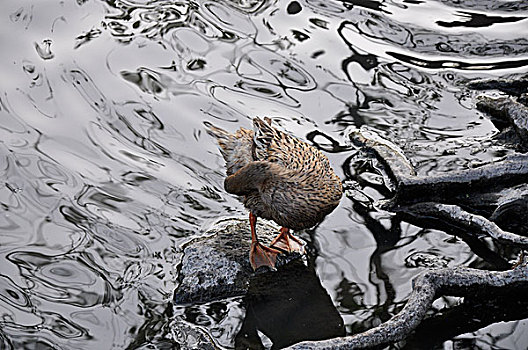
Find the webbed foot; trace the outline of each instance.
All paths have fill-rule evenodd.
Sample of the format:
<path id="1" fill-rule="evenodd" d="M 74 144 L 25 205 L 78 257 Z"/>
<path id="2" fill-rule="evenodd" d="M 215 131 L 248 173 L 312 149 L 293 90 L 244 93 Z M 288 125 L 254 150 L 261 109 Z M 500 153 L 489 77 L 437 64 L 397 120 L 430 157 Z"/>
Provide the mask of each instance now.
<path id="1" fill-rule="evenodd" d="M 303 242 L 291 234 L 289 232 L 289 228 L 282 227 L 279 234 L 272 242 L 270 246 L 274 248 L 280 249 L 289 253 L 293 252 L 297 252 L 303 255 L 304 251 L 304 246 Z"/>
<path id="2" fill-rule="evenodd" d="M 255 270 L 262 266 L 267 266 L 274 270 L 275 270 L 275 266 L 277 255 L 281 253 L 279 251 L 261 244 L 260 242 L 256 241 L 251 244 L 250 254 L 249 257 L 251 266 Z"/>

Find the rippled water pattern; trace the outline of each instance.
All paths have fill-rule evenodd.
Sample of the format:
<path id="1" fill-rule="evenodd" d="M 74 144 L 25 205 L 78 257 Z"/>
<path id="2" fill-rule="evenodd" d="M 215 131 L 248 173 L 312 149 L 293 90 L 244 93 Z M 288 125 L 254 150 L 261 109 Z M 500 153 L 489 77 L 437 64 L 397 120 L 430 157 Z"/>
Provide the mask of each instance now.
<path id="1" fill-rule="evenodd" d="M 0 296 L 0 349 L 114 349 L 143 346 L 165 329 L 166 313 L 175 284 L 182 243 L 198 235 L 221 217 L 247 215 L 240 202 L 223 191 L 223 162 L 213 140 L 204 133 L 204 120 L 230 130 L 249 125 L 251 116 L 271 116 L 284 129 L 324 150 L 347 187 L 347 199 L 312 233 L 318 252 L 317 273 L 351 333 L 373 326 L 397 311 L 409 295 L 412 278 L 426 267 L 479 264 L 466 244 L 441 232 L 412 226 L 369 208 L 368 203 L 383 197 L 380 173 L 362 172 L 361 184 L 351 179 L 367 160 L 346 144 L 347 128 L 367 125 L 401 146 L 422 174 L 462 168 L 469 163 L 487 161 L 509 153 L 488 139 L 497 131 L 474 107 L 474 94 L 463 88 L 463 83 L 472 78 L 517 76 L 528 71 L 528 2 L 522 1 L 343 0 L 339 1 L 184 1 L 6 0 L 0 4 Z M 239 320 L 244 313 L 235 299 L 215 308 L 216 321 L 208 321 L 210 334 L 223 346 L 230 347 L 236 328 L 221 317 Z M 521 336 L 522 323 L 507 323 L 510 336 L 500 340 L 506 347 Z M 199 315 L 191 319 L 197 325 L 207 312 L 197 306 L 181 313 Z M 493 335 L 493 326 L 481 332 Z"/>

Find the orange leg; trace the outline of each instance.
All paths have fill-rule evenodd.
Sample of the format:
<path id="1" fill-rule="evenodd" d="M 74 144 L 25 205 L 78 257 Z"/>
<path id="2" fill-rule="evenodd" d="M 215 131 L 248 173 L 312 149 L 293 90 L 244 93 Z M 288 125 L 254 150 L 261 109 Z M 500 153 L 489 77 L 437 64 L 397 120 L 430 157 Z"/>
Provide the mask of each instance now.
<path id="1" fill-rule="evenodd" d="M 261 244 L 258 240 L 256 233 L 256 223 L 257 217 L 250 212 L 249 216 L 251 231 L 251 246 L 250 253 L 249 257 L 251 265 L 254 270 L 262 266 L 268 266 L 273 269 L 275 269 L 275 264 L 277 256 L 280 252 L 276 250 Z"/>
<path id="2" fill-rule="evenodd" d="M 285 227 L 281 227 L 279 235 L 271 242 L 271 247 L 275 247 L 291 253 L 292 252 L 298 252 L 302 254 L 304 252 L 303 243 L 293 235 L 289 233 L 289 229 Z"/>

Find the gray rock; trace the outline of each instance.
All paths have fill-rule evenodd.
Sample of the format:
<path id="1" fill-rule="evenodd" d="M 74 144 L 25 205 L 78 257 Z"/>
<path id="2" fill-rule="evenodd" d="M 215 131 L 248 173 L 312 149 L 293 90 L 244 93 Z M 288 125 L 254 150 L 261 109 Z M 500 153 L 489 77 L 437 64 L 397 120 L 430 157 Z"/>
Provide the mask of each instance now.
<path id="1" fill-rule="evenodd" d="M 255 273 L 249 264 L 249 253 L 251 242 L 251 235 L 249 221 L 241 219 L 228 219 L 220 222 L 206 232 L 206 236 L 193 240 L 185 245 L 178 275 L 179 284 L 174 294 L 174 304 L 202 303 L 237 296 L 245 295 L 248 291 L 250 279 Z M 257 224 L 257 233 L 260 241 L 264 244 L 269 244 L 279 231 L 278 227 L 259 220 Z M 299 253 L 279 255 L 276 264 L 277 268 L 301 257 Z M 256 273 L 264 273 L 270 270 L 261 267 Z"/>

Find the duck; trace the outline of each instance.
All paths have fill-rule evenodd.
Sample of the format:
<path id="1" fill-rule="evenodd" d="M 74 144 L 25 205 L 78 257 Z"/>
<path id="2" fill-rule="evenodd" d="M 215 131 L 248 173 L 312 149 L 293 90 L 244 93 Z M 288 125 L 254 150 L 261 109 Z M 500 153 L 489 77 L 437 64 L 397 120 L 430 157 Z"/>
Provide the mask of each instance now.
<path id="1" fill-rule="evenodd" d="M 267 117 L 263 119 L 254 117 L 252 130 L 241 127 L 233 134 L 206 121 L 207 132 L 217 140 L 221 154 L 226 162 L 226 177 L 224 181 L 224 188 L 228 193 L 237 195 L 249 212 L 249 218 L 251 234 L 251 245 L 249 255 L 250 264 L 254 270 L 266 266 L 274 270 L 278 254 L 296 252 L 303 253 L 303 243 L 289 231 L 295 232 L 315 226 L 337 207 L 343 194 L 342 182 L 333 170 L 327 157 L 315 147 L 291 135 L 272 126 L 272 120 Z M 256 230 L 256 223 L 258 217 L 276 222 L 281 227 L 277 236 L 268 247 L 260 242 Z"/>

